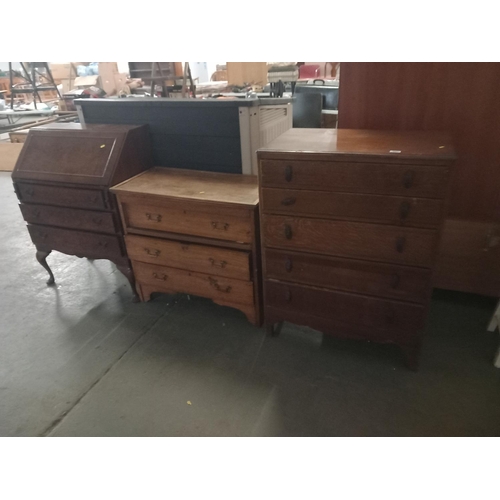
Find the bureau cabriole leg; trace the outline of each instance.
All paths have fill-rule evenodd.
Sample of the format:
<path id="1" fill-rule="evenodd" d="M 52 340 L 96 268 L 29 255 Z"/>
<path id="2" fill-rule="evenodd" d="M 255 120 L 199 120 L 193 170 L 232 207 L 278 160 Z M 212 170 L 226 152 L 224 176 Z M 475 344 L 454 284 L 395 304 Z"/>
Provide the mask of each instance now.
<path id="1" fill-rule="evenodd" d="M 136 287 L 135 279 L 132 268 L 130 266 L 126 265 L 120 265 L 115 263 L 115 266 L 116 264 L 118 270 L 127 278 L 131 286 L 134 295 L 133 296 L 133 302 L 140 302 L 140 298 L 137 292 Z"/>
<path id="2" fill-rule="evenodd" d="M 46 259 L 51 252 L 52 251 L 43 251 L 37 250 L 36 254 L 36 258 L 39 263 L 45 268 L 49 275 L 49 280 L 47 281 L 47 285 L 52 285 L 55 283 L 55 279 L 53 274 L 47 262 L 46 263 Z"/>

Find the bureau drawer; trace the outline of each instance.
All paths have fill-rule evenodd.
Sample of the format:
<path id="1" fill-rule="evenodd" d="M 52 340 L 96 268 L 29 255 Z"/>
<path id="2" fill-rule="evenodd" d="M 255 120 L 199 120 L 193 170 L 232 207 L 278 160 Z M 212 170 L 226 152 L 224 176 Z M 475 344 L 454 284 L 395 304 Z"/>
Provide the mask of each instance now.
<path id="1" fill-rule="evenodd" d="M 420 303 L 424 303 L 428 298 L 431 285 L 430 280 L 430 270 L 410 267 L 384 264 L 348 259 L 335 258 L 317 255 L 266 249 L 264 256 L 266 267 L 266 274 L 265 278 L 352 292 Z"/>
<path id="2" fill-rule="evenodd" d="M 280 216 L 276 215 L 262 215 L 262 231 L 264 246 L 294 250 L 298 250 L 335 256 L 344 257 L 428 267 L 432 264 L 436 248 L 437 238 L 437 230 L 405 228 L 394 226 L 352 222 Z"/>
<path id="3" fill-rule="evenodd" d="M 119 237 L 57 228 L 28 224 L 28 229 L 33 242 L 39 250 L 56 250 L 64 253 L 81 257 L 112 259 L 122 258 L 125 254 L 119 241 Z"/>
<path id="4" fill-rule="evenodd" d="M 232 215 L 222 210 L 218 213 L 216 209 L 204 210 L 203 205 L 198 205 L 193 209 L 193 205 L 180 202 L 169 201 L 167 206 L 148 204 L 137 204 L 130 202 L 122 202 L 122 208 L 127 228 L 133 228 L 155 230 L 165 232 L 199 236 L 223 240 L 247 243 L 252 241 L 252 229 L 250 212 L 235 209 Z"/>
<path id="5" fill-rule="evenodd" d="M 20 208 L 25 221 L 29 223 L 49 225 L 63 227 L 80 230 L 86 230 L 107 233 L 115 233 L 118 229 L 115 223 L 112 213 L 50 206 L 45 205 L 25 204 L 21 204 Z"/>
<path id="6" fill-rule="evenodd" d="M 408 331 L 417 330 L 423 327 L 424 307 L 419 305 L 376 298 L 300 285 L 294 285 L 266 280 L 265 287 L 266 306 L 295 313 L 314 316 L 352 325 L 390 330 L 397 334 L 398 330 Z"/>
<path id="7" fill-rule="evenodd" d="M 379 163 L 369 163 L 314 161 L 261 160 L 261 185 L 265 187 L 281 187 L 298 189 L 396 195 L 415 197 L 434 198 L 444 198 L 446 190 L 449 168 L 438 166 L 387 164 Z"/>
<path id="8" fill-rule="evenodd" d="M 443 201 L 432 199 L 347 193 L 290 189 L 262 188 L 261 210 L 265 213 L 293 214 L 328 217 L 339 219 L 347 219 L 373 222 L 422 227 L 435 227 L 439 225 L 442 217 Z"/>
<path id="9" fill-rule="evenodd" d="M 239 280 L 178 269 L 132 261 L 136 279 L 140 284 L 144 284 L 156 287 L 159 291 L 163 291 L 169 293 L 183 293 L 196 295 L 210 298 L 227 303 L 244 304 L 249 305 L 254 303 L 253 286 L 252 282 Z"/>
<path id="10" fill-rule="evenodd" d="M 233 278 L 246 281 L 250 281 L 250 252 L 239 251 L 209 246 L 132 235 L 125 236 L 128 255 L 132 260 L 141 262 L 148 263 L 220 276 Z"/>
<path id="11" fill-rule="evenodd" d="M 102 191 L 98 190 L 82 189 L 23 183 L 16 183 L 16 188 L 20 201 L 27 203 L 35 203 L 71 207 L 94 209 L 104 209 L 108 208 Z"/>

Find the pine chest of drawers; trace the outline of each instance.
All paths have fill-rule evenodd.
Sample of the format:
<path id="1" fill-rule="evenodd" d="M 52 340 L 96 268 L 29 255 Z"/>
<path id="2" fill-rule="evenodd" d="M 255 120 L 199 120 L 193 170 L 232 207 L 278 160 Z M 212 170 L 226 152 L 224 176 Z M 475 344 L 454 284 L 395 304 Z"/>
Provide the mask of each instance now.
<path id="1" fill-rule="evenodd" d="M 432 289 L 432 272 L 444 214 L 450 169 L 455 158 L 449 135 L 444 133 L 303 129 L 291 129 L 258 152 L 264 301 L 264 321 L 270 333 L 275 333 L 283 321 L 309 326 L 328 334 L 396 344 L 403 348 L 409 367 L 416 367 L 422 332 Z"/>
<path id="2" fill-rule="evenodd" d="M 136 278 L 136 286 L 141 300 L 148 301 L 153 292 L 193 294 L 210 298 L 216 303 L 240 309 L 253 324 L 261 325 L 258 213 L 258 184 L 255 177 L 188 170 L 156 167 L 110 189 L 117 195 L 124 228 L 126 233 L 125 240 Z"/>
<path id="3" fill-rule="evenodd" d="M 13 172 L 12 177 L 24 219 L 28 224 L 29 233 L 37 251 L 36 257 L 49 274 L 48 284 L 54 284 L 54 276 L 46 260 L 52 250 L 90 259 L 107 259 L 115 263 L 117 267 L 129 280 L 135 293 L 133 273 L 126 252 L 121 223 L 115 198 L 109 191 L 109 186 L 133 176 L 151 167 L 151 156 L 147 126 L 95 125 L 84 128 L 64 130 L 50 129 L 32 129 L 29 133 Z"/>

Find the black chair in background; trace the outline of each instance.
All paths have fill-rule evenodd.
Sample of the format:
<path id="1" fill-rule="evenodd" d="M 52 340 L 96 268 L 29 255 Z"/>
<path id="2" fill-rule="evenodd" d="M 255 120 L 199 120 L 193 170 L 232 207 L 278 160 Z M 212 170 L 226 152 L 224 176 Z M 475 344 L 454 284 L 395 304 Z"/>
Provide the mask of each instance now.
<path id="1" fill-rule="evenodd" d="M 322 110 L 322 95 L 318 93 L 305 94 L 299 93 L 301 94 L 295 94 L 293 104 L 293 128 L 321 128 Z"/>

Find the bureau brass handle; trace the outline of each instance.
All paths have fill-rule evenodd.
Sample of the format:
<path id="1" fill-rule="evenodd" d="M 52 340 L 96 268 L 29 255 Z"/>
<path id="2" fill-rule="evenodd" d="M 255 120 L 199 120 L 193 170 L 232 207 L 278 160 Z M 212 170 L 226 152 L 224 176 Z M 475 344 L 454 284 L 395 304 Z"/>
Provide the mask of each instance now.
<path id="1" fill-rule="evenodd" d="M 166 274 L 159 273 L 153 272 L 152 275 L 155 279 L 162 281 L 166 281 L 168 277 Z"/>
<path id="2" fill-rule="evenodd" d="M 293 267 L 292 260 L 288 258 L 285 261 L 285 268 L 287 272 L 289 272 L 291 271 Z"/>
<path id="3" fill-rule="evenodd" d="M 391 277 L 391 286 L 392 288 L 396 288 L 399 286 L 400 282 L 400 276 L 397 274 L 393 274 Z"/>
<path id="4" fill-rule="evenodd" d="M 100 217 L 94 217 L 92 220 L 94 224 L 99 225 L 101 225 L 103 221 L 104 220 Z"/>
<path id="5" fill-rule="evenodd" d="M 402 236 L 396 239 L 396 248 L 397 252 L 401 253 L 405 250 L 404 249 L 406 242 L 406 237 Z"/>
<path id="6" fill-rule="evenodd" d="M 228 293 L 230 292 L 232 287 L 228 285 L 229 286 L 222 287 L 224 286 L 219 285 L 218 280 L 215 279 L 211 277 L 209 277 L 209 282 L 211 286 L 215 288 L 215 289 L 224 293 Z"/>
<path id="7" fill-rule="evenodd" d="M 292 167 L 291 165 L 287 165 L 285 168 L 285 179 L 288 183 L 289 182 L 292 180 L 293 174 Z"/>
<path id="8" fill-rule="evenodd" d="M 407 189 L 412 187 L 414 178 L 414 171 L 410 170 L 409 170 L 405 172 L 403 176 L 403 184 L 406 189 L 407 187 Z"/>
<path id="9" fill-rule="evenodd" d="M 225 231 L 229 228 L 229 224 L 216 221 L 212 221 L 211 224 L 214 229 L 222 230 L 226 230 Z"/>
<path id="10" fill-rule="evenodd" d="M 296 201 L 296 198 L 292 197 L 288 197 L 290 198 L 286 198 L 281 201 L 281 204 L 287 206 L 294 205 Z"/>
<path id="11" fill-rule="evenodd" d="M 209 262 L 210 261 L 212 266 L 221 268 L 225 268 L 225 267 L 227 264 L 227 262 L 222 260 L 223 261 L 216 261 L 215 259 L 211 258 L 209 258 Z"/>
<path id="12" fill-rule="evenodd" d="M 285 291 L 285 295 L 284 297 L 286 302 L 290 302 L 292 297 L 292 295 L 290 289 L 287 288 Z"/>
<path id="13" fill-rule="evenodd" d="M 161 222 L 162 218 L 162 215 L 158 214 L 147 213 L 145 214 L 147 219 L 150 220 L 157 222 Z"/>
<path id="14" fill-rule="evenodd" d="M 285 234 L 286 239 L 291 239 L 292 237 L 292 229 L 290 225 L 286 224 L 285 224 L 284 228 Z"/>
<path id="15" fill-rule="evenodd" d="M 408 217 L 410 210 L 411 206 L 409 202 L 405 201 L 403 201 L 400 206 L 400 217 L 403 221 L 404 220 Z"/>
<path id="16" fill-rule="evenodd" d="M 144 248 L 144 251 L 149 255 L 154 257 L 158 257 L 160 255 L 161 251 L 156 249 L 154 250 L 152 250 L 148 248 Z"/>

